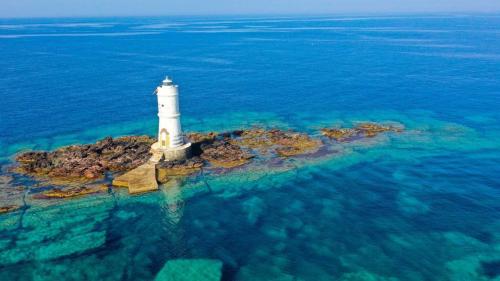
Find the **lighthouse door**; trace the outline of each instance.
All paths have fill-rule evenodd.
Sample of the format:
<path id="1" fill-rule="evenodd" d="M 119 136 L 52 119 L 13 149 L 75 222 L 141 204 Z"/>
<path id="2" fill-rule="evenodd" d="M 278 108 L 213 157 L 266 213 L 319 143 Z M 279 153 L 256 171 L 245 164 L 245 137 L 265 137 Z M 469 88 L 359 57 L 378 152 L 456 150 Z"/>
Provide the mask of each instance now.
<path id="1" fill-rule="evenodd" d="M 169 147 L 169 141 L 170 143 L 169 136 L 169 135 L 166 129 L 162 129 L 160 133 L 160 142 L 161 148 L 165 149 Z"/>

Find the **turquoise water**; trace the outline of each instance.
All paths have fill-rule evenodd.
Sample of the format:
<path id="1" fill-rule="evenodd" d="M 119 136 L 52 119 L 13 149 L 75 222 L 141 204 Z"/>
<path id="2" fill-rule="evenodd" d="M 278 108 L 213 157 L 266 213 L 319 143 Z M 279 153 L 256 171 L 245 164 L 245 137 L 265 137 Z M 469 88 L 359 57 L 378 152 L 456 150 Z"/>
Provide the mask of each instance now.
<path id="1" fill-rule="evenodd" d="M 0 159 L 4 176 L 14 154 L 27 149 L 53 149 L 68 144 L 92 142 L 108 135 L 155 134 L 157 124 L 154 88 L 168 73 L 180 87 L 182 120 L 184 131 L 214 131 L 261 126 L 297 129 L 317 136 L 319 128 L 365 121 L 397 122 L 404 125 L 407 131 L 349 144 L 334 144 L 335 153 L 326 157 L 289 159 L 272 168 L 256 164 L 221 175 L 206 173 L 163 187 L 160 192 L 131 197 L 122 189 L 111 189 L 108 193 L 70 200 L 42 200 L 32 197 L 41 190 L 32 180 L 18 176 L 1 184 L 1 205 L 18 204 L 24 207 L 19 211 L 0 216 L 0 280 L 153 280 L 168 259 L 218 259 L 224 263 L 224 280 L 500 280 L 500 29 L 500 15 L 425 15 L 417 16 L 358 17 L 125 18 L 0 20 Z"/>

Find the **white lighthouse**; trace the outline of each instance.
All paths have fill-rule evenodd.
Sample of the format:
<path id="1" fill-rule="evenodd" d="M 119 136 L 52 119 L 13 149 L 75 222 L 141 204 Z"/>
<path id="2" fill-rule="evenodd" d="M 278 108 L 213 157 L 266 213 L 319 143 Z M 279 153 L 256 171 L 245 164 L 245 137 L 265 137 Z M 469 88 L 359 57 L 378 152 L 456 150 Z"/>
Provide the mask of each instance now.
<path id="1" fill-rule="evenodd" d="M 159 128 L 158 129 L 158 142 L 153 145 L 152 151 L 157 161 L 160 161 L 162 155 L 166 161 L 176 160 L 181 160 L 189 157 L 189 153 L 191 144 L 185 142 L 182 134 L 179 109 L 178 90 L 178 86 L 173 84 L 172 80 L 167 76 L 156 90 L 158 105 Z"/>

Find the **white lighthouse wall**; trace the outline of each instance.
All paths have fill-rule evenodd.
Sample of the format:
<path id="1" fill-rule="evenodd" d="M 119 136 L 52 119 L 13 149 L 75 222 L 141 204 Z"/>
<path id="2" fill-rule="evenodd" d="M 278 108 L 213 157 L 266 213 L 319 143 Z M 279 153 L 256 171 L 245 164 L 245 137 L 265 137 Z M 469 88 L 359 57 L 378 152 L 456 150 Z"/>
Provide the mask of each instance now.
<path id="1" fill-rule="evenodd" d="M 169 136 L 169 148 L 174 148 L 182 145 L 183 143 L 182 131 L 181 129 L 179 107 L 177 86 L 163 86 L 158 89 L 157 95 L 158 97 L 158 103 L 159 129 L 158 133 L 159 137 L 159 141 L 161 141 L 161 133 L 164 129 L 168 132 Z"/>
<path id="2" fill-rule="evenodd" d="M 165 129 L 169 135 L 169 147 L 173 148 L 179 146 L 183 144 L 183 140 L 181 130 L 180 120 L 177 118 L 170 118 L 160 117 L 159 128 L 159 130 L 158 135 L 161 136 L 161 132 L 164 128 Z"/>

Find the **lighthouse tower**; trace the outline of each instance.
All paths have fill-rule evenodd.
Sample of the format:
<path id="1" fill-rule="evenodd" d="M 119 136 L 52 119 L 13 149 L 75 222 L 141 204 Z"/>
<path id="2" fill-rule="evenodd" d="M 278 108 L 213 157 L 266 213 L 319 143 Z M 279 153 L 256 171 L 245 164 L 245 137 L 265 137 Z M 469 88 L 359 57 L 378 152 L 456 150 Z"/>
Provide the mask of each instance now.
<path id="1" fill-rule="evenodd" d="M 156 90 L 158 105 L 159 128 L 158 129 L 158 142 L 153 145 L 152 150 L 154 156 L 161 159 L 160 154 L 166 161 L 177 160 L 181 160 L 189 157 L 191 143 L 185 143 L 181 128 L 178 95 L 178 86 L 173 84 L 172 80 L 166 77 L 161 84 Z"/>
<path id="2" fill-rule="evenodd" d="M 166 77 L 161 86 L 157 87 L 158 109 L 159 125 L 158 138 L 161 148 L 166 149 L 178 147 L 183 144 L 183 139 L 181 129 L 178 96 L 178 86 L 173 84 L 172 80 Z"/>

